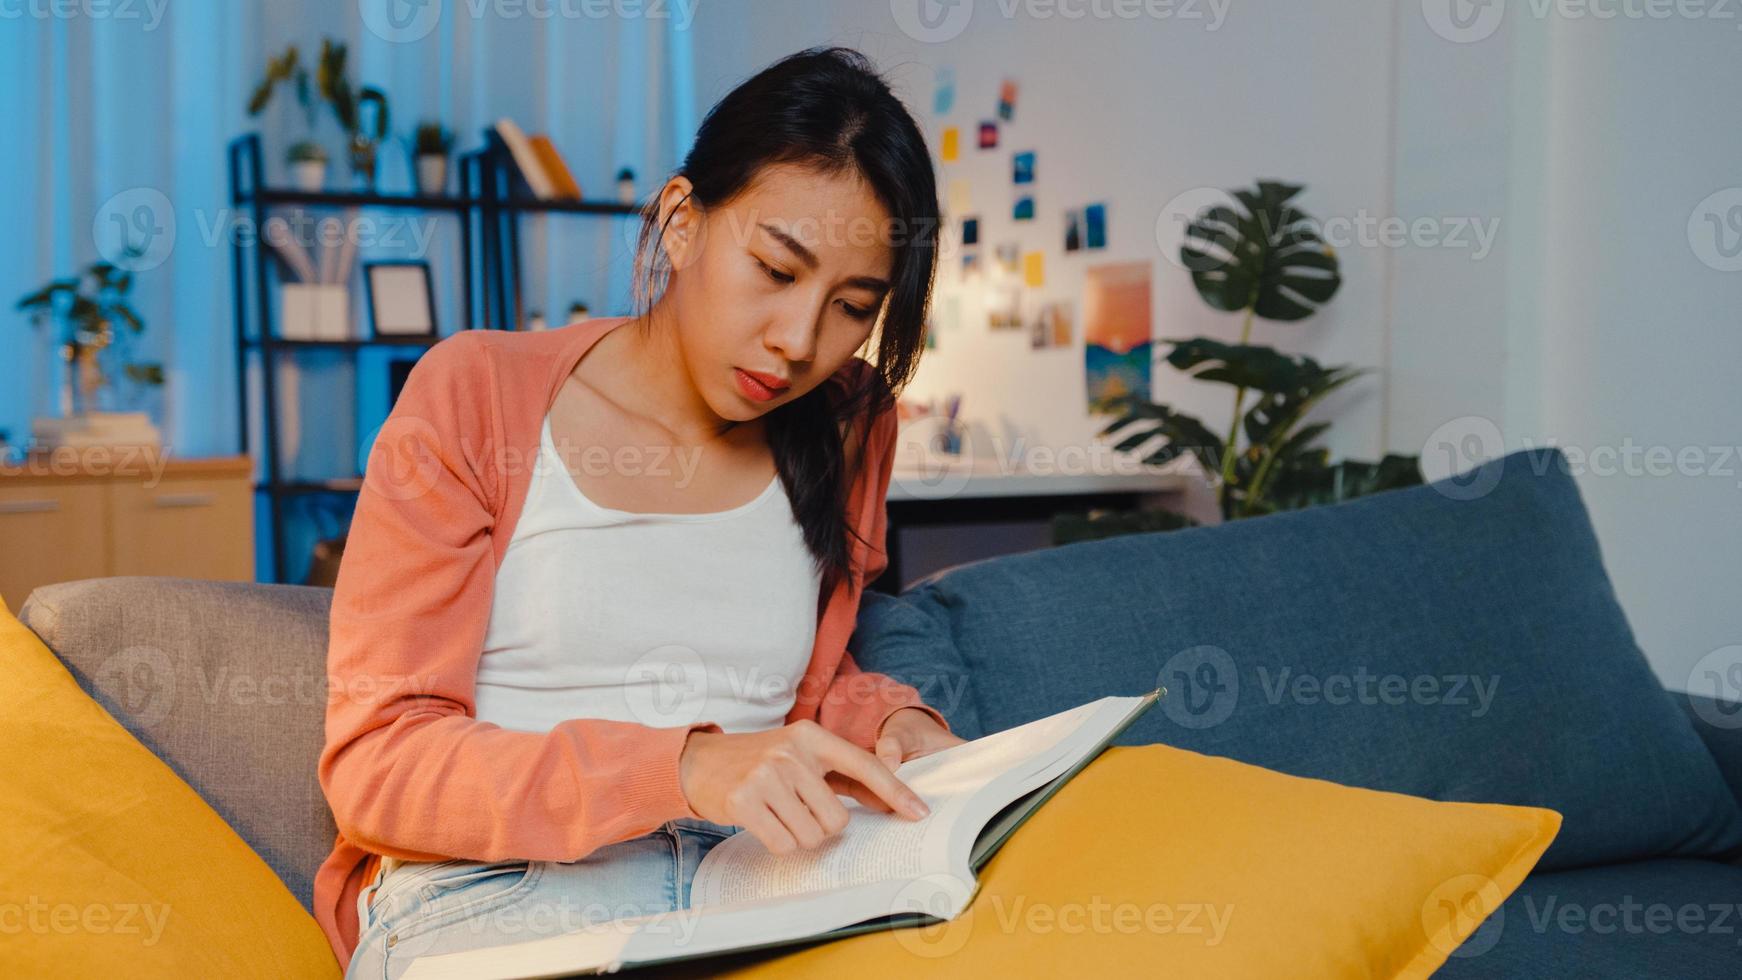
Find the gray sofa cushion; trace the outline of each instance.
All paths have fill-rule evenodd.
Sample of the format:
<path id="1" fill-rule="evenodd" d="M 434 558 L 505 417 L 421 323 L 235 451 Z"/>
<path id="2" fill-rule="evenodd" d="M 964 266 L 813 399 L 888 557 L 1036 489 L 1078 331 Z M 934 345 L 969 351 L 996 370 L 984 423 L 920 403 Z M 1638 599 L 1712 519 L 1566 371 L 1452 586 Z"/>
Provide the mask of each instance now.
<path id="1" fill-rule="evenodd" d="M 1166 743 L 1305 776 L 1441 799 L 1539 805 L 1561 811 L 1565 824 L 1540 865 L 1548 869 L 1661 856 L 1722 856 L 1742 845 L 1742 813 L 1704 744 L 1646 663 L 1613 591 L 1578 491 L 1558 450 L 1512 454 L 1464 477 L 1322 507 L 1203 528 L 1116 537 L 974 563 L 902 593 L 903 616 L 884 609 L 860 626 L 858 660 L 867 671 L 891 668 L 908 683 L 968 671 L 972 712 L 986 732 L 997 731 L 1103 696 L 1139 694 L 1163 683 L 1170 696 L 1120 737 L 1125 744 Z M 900 623 L 891 643 L 877 633 L 879 623 Z M 914 624 L 936 623 L 929 645 Z"/>
<path id="2" fill-rule="evenodd" d="M 195 789 L 261 856 L 306 907 L 312 907 L 312 877 L 332 847 L 336 831 L 315 773 L 324 734 L 328 589 L 137 577 L 85 580 L 38 588 L 18 615 L 65 663 L 82 688 Z"/>

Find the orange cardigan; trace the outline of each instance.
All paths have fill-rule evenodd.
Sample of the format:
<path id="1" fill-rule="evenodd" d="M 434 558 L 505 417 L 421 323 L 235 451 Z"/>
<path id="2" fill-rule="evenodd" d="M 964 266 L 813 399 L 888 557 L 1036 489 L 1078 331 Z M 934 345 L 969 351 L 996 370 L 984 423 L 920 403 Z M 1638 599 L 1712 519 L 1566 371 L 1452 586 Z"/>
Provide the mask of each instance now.
<path id="1" fill-rule="evenodd" d="M 358 939 L 357 898 L 384 854 L 407 860 L 577 860 L 601 846 L 650 832 L 669 819 L 695 815 L 680 788 L 679 759 L 689 730 L 721 731 L 713 721 L 668 728 L 586 718 L 569 719 L 547 733 L 513 731 L 473 718 L 475 681 L 492 600 L 492 586 L 528 490 L 543 420 L 565 378 L 597 338 L 630 318 L 599 318 L 542 332 L 464 331 L 434 344 L 418 362 L 373 444 L 333 596 L 329 634 L 327 727 L 317 775 L 339 828 L 335 846 L 314 880 L 315 916 L 345 967 Z M 885 499 L 893 461 L 898 418 L 890 398 L 873 420 L 871 442 L 851 482 L 848 518 L 871 546 L 852 541 L 852 572 L 820 600 L 814 649 L 787 721 L 811 719 L 865 749 L 872 747 L 885 719 L 900 707 L 917 706 L 947 724 L 910 686 L 858 669 L 845 648 L 855 626 L 861 589 L 887 565 Z M 847 386 L 869 380 L 873 366 L 856 356 L 824 384 Z"/>

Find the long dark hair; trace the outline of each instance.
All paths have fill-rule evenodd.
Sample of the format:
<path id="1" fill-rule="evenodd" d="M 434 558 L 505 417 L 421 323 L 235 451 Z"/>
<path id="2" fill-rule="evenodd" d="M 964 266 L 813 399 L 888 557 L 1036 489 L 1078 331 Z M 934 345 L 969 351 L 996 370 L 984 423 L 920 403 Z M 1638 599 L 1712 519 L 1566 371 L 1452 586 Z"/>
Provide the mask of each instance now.
<path id="1" fill-rule="evenodd" d="M 675 174 L 691 181 L 691 202 L 705 210 L 729 203 L 769 165 L 798 164 L 824 175 L 856 174 L 865 180 L 889 214 L 894 256 L 892 283 L 877 332 L 875 370 L 852 391 L 828 381 L 766 416 L 767 436 L 794 513 L 827 590 L 849 570 L 849 534 L 859 537 L 844 513 L 852 474 L 846 472 L 841 424 L 848 421 L 861 440 L 857 460 L 865 460 L 871 420 L 880 411 L 893 410 L 893 398 L 912 378 L 924 345 L 924 329 L 936 262 L 939 213 L 935 177 L 924 137 L 906 109 L 864 55 L 848 47 L 811 48 L 782 59 L 735 88 L 709 111 L 683 164 Z M 657 195 L 644 206 L 635 263 L 644 272 L 635 289 L 639 314 L 646 314 L 670 272 L 662 245 L 664 232 Z"/>

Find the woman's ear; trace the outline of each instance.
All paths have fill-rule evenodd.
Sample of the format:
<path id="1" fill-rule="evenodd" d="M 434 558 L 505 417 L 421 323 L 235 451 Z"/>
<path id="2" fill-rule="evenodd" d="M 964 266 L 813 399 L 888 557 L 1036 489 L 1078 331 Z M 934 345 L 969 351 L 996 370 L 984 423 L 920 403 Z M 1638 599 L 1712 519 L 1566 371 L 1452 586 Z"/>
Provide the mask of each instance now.
<path id="1" fill-rule="evenodd" d="M 687 177 L 677 176 L 668 181 L 660 193 L 659 212 L 663 229 L 663 246 L 673 270 L 684 267 L 700 254 L 702 225 L 702 214 L 693 197 L 693 186 Z"/>

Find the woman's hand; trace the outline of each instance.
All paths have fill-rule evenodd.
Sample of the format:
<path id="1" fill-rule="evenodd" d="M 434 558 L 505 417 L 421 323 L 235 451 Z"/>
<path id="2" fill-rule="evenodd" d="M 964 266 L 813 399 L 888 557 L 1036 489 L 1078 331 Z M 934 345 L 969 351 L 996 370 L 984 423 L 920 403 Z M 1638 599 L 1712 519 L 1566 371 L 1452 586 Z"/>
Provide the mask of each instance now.
<path id="1" fill-rule="evenodd" d="M 843 793 L 872 808 L 918 820 L 930 812 L 923 801 L 877 757 L 808 719 L 763 732 L 729 733 L 693 731 L 688 735 L 680 761 L 680 783 L 693 812 L 715 823 L 741 825 L 774 854 L 788 854 L 796 848 L 812 849 L 844 828 L 850 815 L 836 794 Z"/>
<path id="2" fill-rule="evenodd" d="M 902 763 L 967 741 L 949 732 L 930 714 L 922 709 L 909 707 L 896 710 L 884 721 L 881 734 L 875 745 L 875 754 L 893 772 Z"/>

